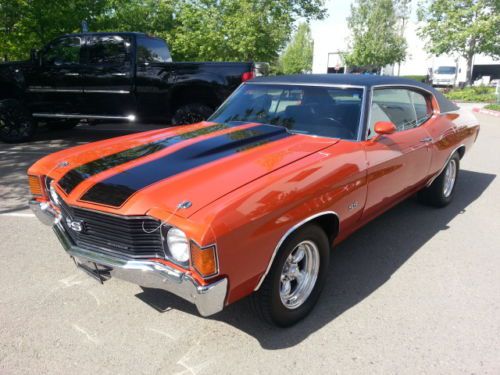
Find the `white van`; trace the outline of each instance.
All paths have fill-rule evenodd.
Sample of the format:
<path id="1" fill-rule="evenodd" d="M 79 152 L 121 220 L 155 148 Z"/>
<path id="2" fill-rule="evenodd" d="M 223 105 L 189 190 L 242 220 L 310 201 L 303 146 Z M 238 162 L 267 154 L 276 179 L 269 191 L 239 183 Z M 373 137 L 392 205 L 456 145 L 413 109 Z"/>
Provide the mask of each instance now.
<path id="1" fill-rule="evenodd" d="M 432 78 L 432 86 L 441 86 L 450 87 L 455 86 L 456 82 L 457 74 L 457 68 L 454 66 L 440 66 L 433 71 Z"/>

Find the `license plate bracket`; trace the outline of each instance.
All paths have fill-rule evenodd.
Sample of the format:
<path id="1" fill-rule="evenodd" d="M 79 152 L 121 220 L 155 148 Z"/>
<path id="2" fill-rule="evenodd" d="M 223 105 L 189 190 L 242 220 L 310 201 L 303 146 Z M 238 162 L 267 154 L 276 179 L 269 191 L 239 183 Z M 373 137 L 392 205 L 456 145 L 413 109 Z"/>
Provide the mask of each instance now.
<path id="1" fill-rule="evenodd" d="M 84 261 L 74 257 L 72 257 L 74 262 L 77 267 L 102 284 L 106 281 L 111 278 L 110 272 L 111 268 L 103 266 L 91 261 Z"/>

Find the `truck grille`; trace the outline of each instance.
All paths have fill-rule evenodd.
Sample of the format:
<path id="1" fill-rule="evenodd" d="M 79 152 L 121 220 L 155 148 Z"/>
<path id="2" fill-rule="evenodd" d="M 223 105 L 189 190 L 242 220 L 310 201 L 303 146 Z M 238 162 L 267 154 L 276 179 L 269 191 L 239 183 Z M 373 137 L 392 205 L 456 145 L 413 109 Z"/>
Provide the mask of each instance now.
<path id="1" fill-rule="evenodd" d="M 146 217 L 121 217 L 69 206 L 63 200 L 59 199 L 62 215 L 61 224 L 77 246 L 90 250 L 136 258 L 164 258 L 160 229 L 161 221 Z"/>

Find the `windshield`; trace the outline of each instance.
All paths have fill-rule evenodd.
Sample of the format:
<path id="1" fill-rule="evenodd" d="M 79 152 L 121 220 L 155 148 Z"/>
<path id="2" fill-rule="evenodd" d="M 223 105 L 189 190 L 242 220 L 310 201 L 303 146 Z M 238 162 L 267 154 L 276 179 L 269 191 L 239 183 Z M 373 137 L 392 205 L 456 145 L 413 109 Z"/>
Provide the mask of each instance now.
<path id="1" fill-rule="evenodd" d="M 359 88 L 325 87 L 299 85 L 257 84 L 249 83 L 242 86 L 234 93 L 226 103 L 221 106 L 209 120 L 217 123 L 242 122 L 251 122 L 284 126 L 292 132 L 306 134 L 347 139 L 357 139 L 363 95 L 363 90 Z"/>
<path id="2" fill-rule="evenodd" d="M 454 67 L 440 66 L 442 67 L 438 67 L 438 68 L 436 71 L 437 74 L 455 74 L 456 70 L 456 68 Z"/>

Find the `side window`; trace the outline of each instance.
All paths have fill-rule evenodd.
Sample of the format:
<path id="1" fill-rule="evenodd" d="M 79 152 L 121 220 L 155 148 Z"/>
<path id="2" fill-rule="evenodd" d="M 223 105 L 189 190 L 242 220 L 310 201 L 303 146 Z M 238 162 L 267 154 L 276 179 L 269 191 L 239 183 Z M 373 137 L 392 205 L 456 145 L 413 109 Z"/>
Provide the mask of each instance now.
<path id="1" fill-rule="evenodd" d="M 78 64 L 80 61 L 81 41 L 81 37 L 65 37 L 57 40 L 47 46 L 42 53 L 42 62 L 47 65 L 55 65 L 74 64 Z"/>
<path id="2" fill-rule="evenodd" d="M 140 64 L 146 64 L 160 62 L 173 62 L 167 45 L 163 40 L 156 38 L 147 37 L 139 36 L 137 39 L 137 62 Z"/>
<path id="3" fill-rule="evenodd" d="M 424 94 L 414 91 L 410 91 L 410 97 L 414 106 L 416 115 L 416 122 L 417 126 L 423 123 L 432 116 L 432 109 L 429 101 Z"/>
<path id="4" fill-rule="evenodd" d="M 118 65 L 130 62 L 130 48 L 131 44 L 128 38 L 118 35 L 106 35 L 104 36 L 92 36 L 88 43 L 88 63 L 98 65 Z"/>
<path id="5" fill-rule="evenodd" d="M 374 127 L 375 123 L 379 121 L 389 121 L 395 124 L 398 132 L 414 128 L 426 121 L 431 115 L 431 109 L 425 96 L 418 92 L 406 89 L 376 89 L 373 93 L 371 112 L 367 138 L 371 138 L 375 136 Z"/>

